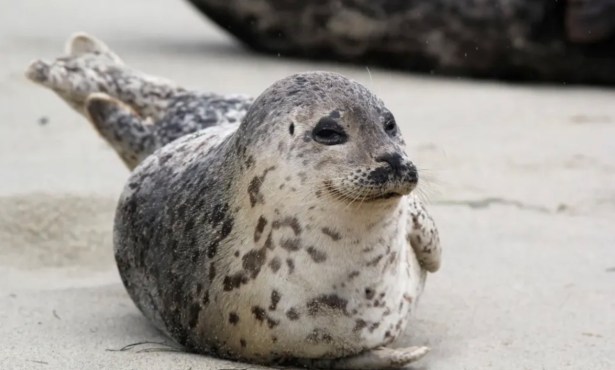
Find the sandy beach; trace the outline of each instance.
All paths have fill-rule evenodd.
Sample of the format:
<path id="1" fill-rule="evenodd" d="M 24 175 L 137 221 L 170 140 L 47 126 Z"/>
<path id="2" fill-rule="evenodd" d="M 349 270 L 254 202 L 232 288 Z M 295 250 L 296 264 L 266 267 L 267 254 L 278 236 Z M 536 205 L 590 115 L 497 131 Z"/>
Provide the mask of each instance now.
<path id="1" fill-rule="evenodd" d="M 615 89 L 559 85 L 522 85 L 460 79 L 447 79 L 331 63 L 315 63 L 251 54 L 185 4 L 176 0 L 110 0 L 105 2 L 24 0 L 16 2 L 0 1 L 0 369 L 257 369 L 261 367 L 176 352 L 171 343 L 150 326 L 123 290 L 112 255 L 112 224 L 115 205 L 129 172 L 83 117 L 75 113 L 56 96 L 26 80 L 22 73 L 32 59 L 58 57 L 69 34 L 83 30 L 107 41 L 132 67 L 207 91 L 257 95 L 271 83 L 292 73 L 309 70 L 329 70 L 342 73 L 368 86 L 382 98 L 395 115 L 423 180 L 419 188 L 439 226 L 444 246 L 443 269 L 429 278 L 417 312 L 398 345 L 430 345 L 433 351 L 413 369 L 544 369 L 615 370 Z"/>

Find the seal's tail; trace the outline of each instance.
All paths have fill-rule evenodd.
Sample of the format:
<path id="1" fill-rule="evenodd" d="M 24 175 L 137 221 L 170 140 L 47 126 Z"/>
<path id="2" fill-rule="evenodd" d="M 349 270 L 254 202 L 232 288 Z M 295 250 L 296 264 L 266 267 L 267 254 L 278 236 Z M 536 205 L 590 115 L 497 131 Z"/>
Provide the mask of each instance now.
<path id="1" fill-rule="evenodd" d="M 53 90 L 74 109 L 92 121 L 98 131 L 114 148 L 130 168 L 134 168 L 139 162 L 158 147 L 150 123 L 160 120 L 172 99 L 185 90 L 168 81 L 135 71 L 126 66 L 119 57 L 108 48 L 103 42 L 85 34 L 79 33 L 70 38 L 66 47 L 66 56 L 60 57 L 50 62 L 39 60 L 33 62 L 26 71 L 26 76 L 33 81 Z"/>

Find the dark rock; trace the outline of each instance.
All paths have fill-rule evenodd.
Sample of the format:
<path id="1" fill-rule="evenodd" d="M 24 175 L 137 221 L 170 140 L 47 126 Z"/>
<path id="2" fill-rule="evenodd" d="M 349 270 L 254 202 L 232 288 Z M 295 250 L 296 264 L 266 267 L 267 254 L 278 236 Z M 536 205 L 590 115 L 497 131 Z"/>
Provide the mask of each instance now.
<path id="1" fill-rule="evenodd" d="M 536 80 L 563 83 L 582 83 L 615 84 L 615 0 L 353 0 L 340 1 L 258 0 L 188 0 L 204 14 L 253 49 L 264 52 L 290 56 L 337 60 L 439 74 L 517 80 Z"/>

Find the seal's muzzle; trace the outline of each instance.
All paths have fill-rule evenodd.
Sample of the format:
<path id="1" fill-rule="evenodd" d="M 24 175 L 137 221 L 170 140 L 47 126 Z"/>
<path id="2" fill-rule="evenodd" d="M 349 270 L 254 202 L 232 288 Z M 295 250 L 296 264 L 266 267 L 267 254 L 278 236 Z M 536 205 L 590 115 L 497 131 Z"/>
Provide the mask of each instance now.
<path id="1" fill-rule="evenodd" d="M 381 185 L 391 193 L 395 193 L 401 195 L 407 195 L 413 190 L 418 182 L 418 173 L 414 164 L 410 161 L 405 159 L 398 153 L 387 153 L 376 158 L 376 162 L 383 162 L 387 164 L 382 166 L 369 173 L 368 178 L 373 185 Z"/>

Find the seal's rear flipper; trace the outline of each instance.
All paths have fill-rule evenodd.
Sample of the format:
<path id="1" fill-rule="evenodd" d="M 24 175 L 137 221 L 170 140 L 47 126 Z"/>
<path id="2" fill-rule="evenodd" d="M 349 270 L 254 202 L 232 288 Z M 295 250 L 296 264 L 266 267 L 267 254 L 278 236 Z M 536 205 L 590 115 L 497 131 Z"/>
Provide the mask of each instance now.
<path id="1" fill-rule="evenodd" d="M 70 37 L 65 46 L 65 57 L 60 57 L 51 62 L 40 60 L 33 61 L 26 71 L 26 75 L 29 79 L 54 91 L 78 112 L 84 114 L 84 104 L 89 94 L 97 92 L 111 93 L 111 89 L 106 86 L 110 83 L 105 80 L 101 70 L 104 66 L 106 70 L 111 66 L 124 66 L 122 60 L 101 41 L 84 33 L 77 33 Z"/>
<path id="2" fill-rule="evenodd" d="M 71 36 L 67 42 L 65 49 L 67 55 L 71 57 L 79 57 L 88 54 L 95 54 L 102 58 L 105 58 L 114 63 L 120 65 L 124 64 L 120 57 L 115 54 L 104 42 L 98 39 L 84 33 L 76 33 Z"/>
<path id="3" fill-rule="evenodd" d="M 161 119 L 169 103 L 176 95 L 186 91 L 169 81 L 144 74 L 126 67 L 121 59 L 103 42 L 91 36 L 81 33 L 72 36 L 66 44 L 65 56 L 59 57 L 52 61 L 35 60 L 26 70 L 26 75 L 29 79 L 54 91 L 73 108 L 82 114 L 86 114 L 84 104 L 89 95 L 95 93 L 104 93 L 130 106 L 143 117 L 147 117 L 155 121 Z"/>
<path id="4" fill-rule="evenodd" d="M 151 130 L 151 125 L 147 124 L 132 108 L 106 94 L 98 93 L 90 95 L 87 99 L 85 105 L 86 114 L 101 136 L 113 147 L 130 170 L 134 169 L 138 164 L 150 154 L 157 149 L 158 145 L 156 139 Z"/>
<path id="5" fill-rule="evenodd" d="M 411 363 L 425 356 L 429 351 L 429 347 L 414 347 L 400 348 L 395 349 L 383 347 L 378 348 L 353 356 L 339 359 L 329 360 L 312 360 L 308 363 L 311 368 L 323 368 L 356 370 L 379 369 L 385 370 L 400 369 L 405 367 Z"/>

